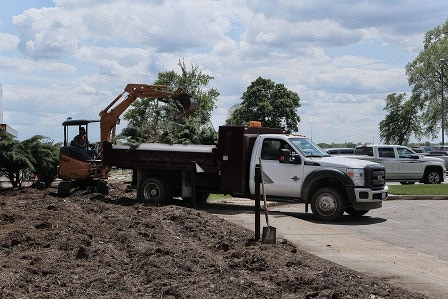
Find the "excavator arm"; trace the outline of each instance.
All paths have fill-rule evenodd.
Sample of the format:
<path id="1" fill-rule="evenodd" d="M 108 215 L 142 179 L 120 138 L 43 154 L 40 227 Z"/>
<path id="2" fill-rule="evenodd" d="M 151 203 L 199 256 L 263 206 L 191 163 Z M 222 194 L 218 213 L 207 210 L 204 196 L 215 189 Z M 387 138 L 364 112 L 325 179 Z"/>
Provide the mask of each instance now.
<path id="1" fill-rule="evenodd" d="M 116 125 L 119 124 L 119 116 L 138 98 L 152 98 L 160 100 L 167 103 L 169 99 L 178 100 L 185 114 L 189 115 L 197 109 L 198 104 L 197 100 L 188 95 L 182 87 L 177 88 L 174 92 L 169 86 L 161 85 L 129 84 L 128 84 L 123 92 L 114 99 L 106 108 L 99 113 L 100 117 L 101 142 L 108 141 L 106 142 L 111 142 L 115 136 L 116 132 Z M 124 99 L 120 102 L 119 101 L 126 94 L 127 94 Z"/>

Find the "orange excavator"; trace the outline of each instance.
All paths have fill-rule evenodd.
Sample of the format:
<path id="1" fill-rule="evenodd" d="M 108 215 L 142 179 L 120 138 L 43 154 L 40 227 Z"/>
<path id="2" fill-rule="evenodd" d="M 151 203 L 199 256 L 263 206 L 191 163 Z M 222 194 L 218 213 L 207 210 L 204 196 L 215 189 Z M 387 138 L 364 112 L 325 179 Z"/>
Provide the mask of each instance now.
<path id="1" fill-rule="evenodd" d="M 108 106 L 99 113 L 100 120 L 76 120 L 68 119 L 61 124 L 64 126 L 64 143 L 60 150 L 60 160 L 58 168 L 58 177 L 62 180 L 58 186 L 58 196 L 65 197 L 69 195 L 72 188 L 80 188 L 84 189 L 89 188 L 94 191 L 104 194 L 108 193 L 107 179 L 110 169 L 103 162 L 102 144 L 105 142 L 113 142 L 116 134 L 116 127 L 119 123 L 121 114 L 138 98 L 146 98 L 155 99 L 166 103 L 170 101 L 176 101 L 182 114 L 187 116 L 193 113 L 197 108 L 198 102 L 181 87 L 174 89 L 164 85 L 128 84 L 122 93 L 115 98 Z M 77 127 L 86 131 L 87 140 L 88 140 L 89 124 L 100 122 L 100 144 L 88 144 L 88 149 L 79 147 L 72 143 L 69 143 L 69 127 Z"/>

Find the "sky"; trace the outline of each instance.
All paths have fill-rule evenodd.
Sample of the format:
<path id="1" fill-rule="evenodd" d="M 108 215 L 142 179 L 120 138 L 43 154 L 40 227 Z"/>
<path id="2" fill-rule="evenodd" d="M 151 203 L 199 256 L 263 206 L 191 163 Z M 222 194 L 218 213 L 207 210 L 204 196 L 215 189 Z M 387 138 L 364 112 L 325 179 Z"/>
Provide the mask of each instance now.
<path id="1" fill-rule="evenodd" d="M 392 93 L 412 93 L 405 72 L 406 64 L 412 62 L 423 49 L 423 40 L 426 32 L 444 24 L 448 16 L 448 6 L 444 0 L 421 1 L 411 0 L 352 0 L 326 1 L 304 0 L 298 1 L 282 0 L 71 0 L 0 0 L 0 81 L 3 91 L 3 121 L 18 132 L 18 140 L 24 140 L 36 135 L 43 135 L 58 143 L 63 140 L 62 122 L 69 117 L 76 119 L 99 119 L 98 113 L 122 92 L 128 83 L 153 84 L 159 73 L 173 70 L 180 74 L 179 60 L 183 60 L 187 66 L 196 65 L 204 73 L 214 77 L 207 88 L 216 88 L 220 93 L 211 121 L 216 130 L 229 116 L 229 108 L 241 102 L 241 97 L 251 83 L 260 77 L 282 84 L 299 95 L 301 107 L 296 111 L 300 116 L 299 131 L 318 143 L 380 143 L 378 124 L 385 116 L 385 98 Z M 99 135 L 92 127 L 90 141 L 99 141 Z M 123 121 L 118 128 L 118 133 L 126 125 Z"/>

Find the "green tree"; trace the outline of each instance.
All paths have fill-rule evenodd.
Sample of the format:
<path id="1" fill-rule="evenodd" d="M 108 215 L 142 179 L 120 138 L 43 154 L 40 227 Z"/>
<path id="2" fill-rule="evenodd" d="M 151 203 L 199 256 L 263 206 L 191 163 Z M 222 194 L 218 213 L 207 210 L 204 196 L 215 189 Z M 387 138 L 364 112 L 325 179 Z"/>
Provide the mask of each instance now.
<path id="1" fill-rule="evenodd" d="M 413 97 L 409 100 L 406 100 L 406 95 L 405 93 L 397 95 L 396 93 L 388 95 L 386 99 L 386 105 L 384 109 L 388 112 L 384 120 L 380 122 L 380 139 L 387 144 L 397 144 L 402 145 L 407 144 L 412 133 L 416 136 L 421 136 L 421 130 L 420 119 L 418 113 L 421 107 L 418 105 L 419 101 L 419 97 Z"/>
<path id="2" fill-rule="evenodd" d="M 436 138 L 439 132 L 442 117 L 441 92 L 442 88 L 441 67 L 445 67 L 438 64 L 441 59 L 448 59 L 448 19 L 444 25 L 435 28 L 426 33 L 424 41 L 424 48 L 414 61 L 406 65 L 406 72 L 409 84 L 413 87 L 413 98 L 420 103 L 417 104 L 422 108 L 421 120 L 422 122 L 422 134 L 431 138 Z M 448 68 L 443 72 L 444 76 L 443 80 L 445 90 L 447 89 L 448 79 Z M 443 112 L 446 115 L 447 106 Z"/>
<path id="3" fill-rule="evenodd" d="M 261 121 L 264 127 L 283 128 L 290 132 L 294 132 L 298 131 L 298 125 L 300 118 L 296 111 L 300 106 L 298 94 L 285 88 L 284 84 L 276 84 L 271 80 L 259 77 L 253 82 L 249 86 L 242 96 L 242 102 L 233 106 L 230 111 L 230 117 L 226 120 L 226 124 L 231 125 L 246 125 L 251 121 Z"/>
<path id="4" fill-rule="evenodd" d="M 0 129 L 0 169 L 2 173 L 8 177 L 8 179 L 14 188 L 21 186 L 22 182 L 22 172 L 28 170 L 34 173 L 34 168 L 31 162 L 31 156 L 22 143 L 15 139 L 4 130 Z"/>
<path id="5" fill-rule="evenodd" d="M 30 173 L 37 174 L 40 180 L 48 187 L 56 176 L 57 172 L 57 166 L 59 162 L 59 152 L 60 144 L 54 144 L 45 137 L 40 135 L 37 135 L 21 142 L 15 139 L 3 130 L 0 130 L 0 172 L 4 173 L 8 178 L 13 187 L 22 187 L 23 173 Z"/>
<path id="6" fill-rule="evenodd" d="M 128 143 L 135 145 L 144 142 L 178 143 L 185 144 L 215 144 L 217 137 L 210 120 L 212 111 L 215 107 L 215 103 L 220 93 L 215 89 L 204 89 L 214 77 L 205 74 L 200 71 L 198 66 L 193 65 L 188 69 L 183 61 L 179 61 L 179 65 L 181 69 L 181 75 L 173 71 L 158 73 L 158 79 L 153 83 L 159 85 L 166 85 L 174 87 L 181 86 L 185 88 L 188 93 L 198 100 L 198 109 L 191 115 L 187 117 L 180 117 L 177 103 L 171 102 L 166 103 L 153 99 L 140 99 L 134 102 L 133 104 L 124 115 L 124 119 L 128 120 L 128 125 L 122 132 L 121 137 L 128 137 Z"/>
<path id="7" fill-rule="evenodd" d="M 28 152 L 30 157 L 30 161 L 33 166 L 35 175 L 38 175 L 40 181 L 44 183 L 46 187 L 49 187 L 51 183 L 54 179 L 57 174 L 57 168 L 59 161 L 59 151 L 61 144 L 55 144 L 47 138 L 40 135 L 36 135 L 22 142 L 23 146 L 25 147 Z"/>

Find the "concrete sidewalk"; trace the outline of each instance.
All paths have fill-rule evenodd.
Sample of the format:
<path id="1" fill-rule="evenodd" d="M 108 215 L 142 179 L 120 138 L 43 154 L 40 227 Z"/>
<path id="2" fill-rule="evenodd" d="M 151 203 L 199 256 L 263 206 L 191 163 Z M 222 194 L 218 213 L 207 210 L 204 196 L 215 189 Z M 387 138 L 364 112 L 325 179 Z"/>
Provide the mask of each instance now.
<path id="1" fill-rule="evenodd" d="M 422 293 L 433 298 L 448 298 L 448 262 L 414 250 L 367 238 L 344 231 L 336 226 L 310 221 L 281 213 L 282 205 L 270 207 L 269 221 L 270 225 L 277 228 L 277 238 L 286 239 L 293 243 L 299 248 L 310 253 L 352 269 L 370 275 L 382 278 L 389 282 L 410 290 Z M 227 205 L 248 205 L 248 209 L 233 212 L 227 207 L 228 213 L 216 210 L 215 215 L 253 231 L 254 227 L 254 216 L 253 209 L 254 201 L 241 199 L 227 199 L 223 201 Z M 262 213 L 261 226 L 265 226 L 264 218 Z"/>

